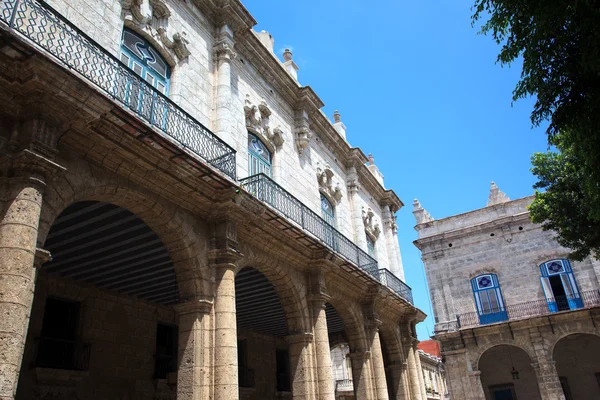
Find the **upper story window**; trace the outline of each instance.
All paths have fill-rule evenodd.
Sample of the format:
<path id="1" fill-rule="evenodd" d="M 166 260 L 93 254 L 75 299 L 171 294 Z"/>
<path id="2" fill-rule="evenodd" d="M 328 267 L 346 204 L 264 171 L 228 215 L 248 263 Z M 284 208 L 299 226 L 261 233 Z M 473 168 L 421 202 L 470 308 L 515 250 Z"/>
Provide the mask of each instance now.
<path id="1" fill-rule="evenodd" d="M 375 243 L 371 237 L 369 236 L 371 235 L 366 234 L 366 238 L 368 254 L 372 257 L 376 257 Z"/>
<path id="2" fill-rule="evenodd" d="M 479 318 L 481 324 L 487 324 L 507 320 L 508 318 L 498 280 L 497 275 L 493 274 L 484 274 L 476 277 L 471 280 L 471 283 Z"/>
<path id="3" fill-rule="evenodd" d="M 540 266 L 541 276 L 541 282 L 545 295 L 549 310 L 553 312 L 580 308 L 584 306 L 570 263 L 567 259 L 557 259 L 545 262 Z"/>
<path id="4" fill-rule="evenodd" d="M 169 67 L 163 57 L 144 39 L 132 31 L 125 29 L 122 36 L 120 60 L 138 75 L 152 86 L 165 95 L 168 94 L 169 78 L 170 74 Z"/>
<path id="5" fill-rule="evenodd" d="M 263 173 L 270 177 L 272 173 L 272 165 L 271 163 L 272 157 L 271 153 L 262 141 L 249 132 L 248 137 L 249 170 L 249 176 L 255 175 L 261 173 Z"/>
<path id="6" fill-rule="evenodd" d="M 334 207 L 330 201 L 329 201 L 325 195 L 321 194 L 321 214 L 323 219 L 330 224 L 330 225 L 335 226 L 335 211 Z"/>

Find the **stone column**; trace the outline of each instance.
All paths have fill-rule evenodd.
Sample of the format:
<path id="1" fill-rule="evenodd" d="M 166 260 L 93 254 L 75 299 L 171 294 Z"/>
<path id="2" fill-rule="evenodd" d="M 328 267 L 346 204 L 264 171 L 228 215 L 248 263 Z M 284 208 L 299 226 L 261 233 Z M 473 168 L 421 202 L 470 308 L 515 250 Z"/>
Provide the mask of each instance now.
<path id="1" fill-rule="evenodd" d="M 418 344 L 418 340 L 417 339 L 413 339 L 413 348 L 416 366 L 419 382 L 421 389 L 421 399 L 423 400 L 427 400 L 427 394 L 425 388 L 425 382 L 424 380 L 422 367 L 417 345 Z"/>
<path id="2" fill-rule="evenodd" d="M 564 395 L 552 356 L 550 349 L 548 349 L 540 331 L 536 328 L 531 328 L 529 333 L 530 339 L 534 349 L 536 358 L 532 364 L 536 375 L 542 400 L 565 400 Z"/>
<path id="3" fill-rule="evenodd" d="M 388 368 L 388 372 L 391 376 L 392 386 L 392 395 L 395 400 L 410 400 L 410 389 L 408 386 L 406 378 L 407 364 L 406 362 L 398 361 L 392 361 Z"/>
<path id="4" fill-rule="evenodd" d="M 352 224 L 354 232 L 354 241 L 356 245 L 366 252 L 368 251 L 367 246 L 366 235 L 362 218 L 361 200 L 359 194 L 360 187 L 358 181 L 358 177 L 355 166 L 352 166 L 347 169 L 347 188 L 351 206 Z"/>
<path id="5" fill-rule="evenodd" d="M 214 352 L 214 400 L 237 400 L 239 396 L 238 387 L 237 331 L 235 295 L 235 277 L 236 263 L 243 255 L 237 250 L 236 225 L 232 220 L 222 220 L 214 224 L 213 249 L 209 251 L 209 259 L 215 275 L 214 291 L 215 295 L 214 305 L 215 325 Z"/>
<path id="6" fill-rule="evenodd" d="M 419 376 L 420 372 L 418 369 L 417 364 L 415 358 L 416 355 L 410 339 L 406 347 L 407 351 L 407 364 L 411 394 L 412 400 L 421 400 L 423 397 L 423 390 Z"/>
<path id="7" fill-rule="evenodd" d="M 34 266 L 36 255 L 39 222 L 42 205 L 42 196 L 47 180 L 62 172 L 64 168 L 55 163 L 49 158 L 29 149 L 16 150 L 19 141 L 30 140 L 32 149 L 37 150 L 36 145 L 41 140 L 48 140 L 48 144 L 54 143 L 55 131 L 41 120 L 31 120 L 20 125 L 14 132 L 11 146 L 14 150 L 11 154 L 5 151 L 0 156 L 0 174 L 6 174 L 4 180 L 7 191 L 4 195 L 4 206 L 0 216 L 0 399 L 5 400 L 13 399 L 16 391 L 33 299 L 36 273 Z M 38 257 L 44 257 L 43 252 L 37 251 Z"/>
<path id="8" fill-rule="evenodd" d="M 290 361 L 291 365 L 292 387 L 293 400 L 312 400 L 318 398 L 317 388 L 313 379 L 313 366 L 311 362 L 311 355 L 310 346 L 313 342 L 314 335 L 310 333 L 302 333 L 286 336 L 286 340 L 289 345 Z"/>
<path id="9" fill-rule="evenodd" d="M 335 397 L 335 391 L 332 371 L 330 349 L 325 308 L 327 299 L 327 296 L 312 296 L 311 300 L 313 308 L 314 330 L 314 338 L 317 366 L 318 400 L 333 400 Z"/>
<path id="10" fill-rule="evenodd" d="M 485 396 L 483 388 L 481 381 L 481 371 L 469 371 L 468 375 L 471 391 L 470 397 L 467 399 L 476 400 L 485 400 Z"/>
<path id="11" fill-rule="evenodd" d="M 394 247 L 395 253 L 395 258 L 397 261 L 397 276 L 405 283 L 405 277 L 402 259 L 399 244 L 397 233 L 397 225 L 394 218 L 392 226 L 392 242 Z"/>
<path id="12" fill-rule="evenodd" d="M 374 327 L 374 333 L 371 347 L 372 363 L 374 371 L 375 382 L 374 382 L 378 400 L 388 400 L 388 390 L 382 351 L 380 337 L 378 328 Z"/>
<path id="13" fill-rule="evenodd" d="M 374 398 L 375 396 L 371 388 L 370 381 L 372 380 L 369 373 L 369 366 L 368 364 L 371 357 L 371 353 L 367 351 L 359 352 L 348 353 L 351 360 L 354 390 L 356 400 L 357 399 L 361 399 L 369 400 Z"/>
<path id="14" fill-rule="evenodd" d="M 556 369 L 554 361 L 548 360 L 541 360 L 537 363 L 531 363 L 536 375 L 541 397 L 542 400 L 565 400 L 565 398 Z"/>
<path id="15" fill-rule="evenodd" d="M 210 389 L 209 383 L 206 374 L 206 370 L 209 365 L 206 361 L 205 350 L 207 348 L 206 341 L 206 333 L 211 331 L 206 326 L 209 313 L 213 305 L 212 301 L 204 300 L 195 300 L 185 303 L 179 304 L 174 307 L 179 317 L 178 329 L 179 333 L 178 346 L 177 399 L 200 400 L 205 398 L 206 390 Z"/>
<path id="16" fill-rule="evenodd" d="M 223 25 L 219 29 L 214 47 L 215 57 L 217 64 L 217 80 L 215 132 L 221 139 L 235 148 L 233 144 L 232 129 L 232 122 L 233 118 L 232 105 L 231 68 L 231 61 L 237 56 L 233 49 L 234 47 L 233 33 L 229 26 Z"/>

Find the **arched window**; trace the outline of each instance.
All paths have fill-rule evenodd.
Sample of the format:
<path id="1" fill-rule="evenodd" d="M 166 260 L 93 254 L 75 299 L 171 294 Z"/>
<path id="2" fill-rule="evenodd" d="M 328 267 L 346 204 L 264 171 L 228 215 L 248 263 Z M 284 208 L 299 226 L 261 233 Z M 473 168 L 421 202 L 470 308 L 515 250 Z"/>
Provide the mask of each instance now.
<path id="1" fill-rule="evenodd" d="M 541 282 L 545 295 L 549 310 L 553 312 L 575 309 L 583 307 L 583 303 L 570 263 L 567 259 L 558 259 L 545 262 L 540 266 L 541 274 Z"/>
<path id="2" fill-rule="evenodd" d="M 328 201 L 327 197 L 322 194 L 321 195 L 321 210 L 322 218 L 331 225 L 335 227 L 335 211 L 333 206 L 329 200 Z"/>
<path id="3" fill-rule="evenodd" d="M 121 44 L 121 61 L 152 86 L 165 95 L 168 94 L 168 87 L 170 71 L 168 65 L 164 59 L 147 41 L 137 34 L 130 30 L 124 29 Z"/>
<path id="4" fill-rule="evenodd" d="M 271 157 L 271 153 L 261 140 L 249 132 L 248 137 L 249 170 L 249 176 L 255 175 L 261 173 L 271 177 L 272 172 Z"/>
<path id="5" fill-rule="evenodd" d="M 368 253 L 370 256 L 375 258 L 376 256 L 375 243 L 369 234 L 365 234 L 366 236 L 367 247 Z"/>
<path id="6" fill-rule="evenodd" d="M 483 324 L 487 324 L 507 320 L 508 318 L 505 306 L 503 300 L 497 276 L 494 274 L 484 274 L 476 277 L 471 280 L 472 288 L 479 317 L 480 323 Z"/>

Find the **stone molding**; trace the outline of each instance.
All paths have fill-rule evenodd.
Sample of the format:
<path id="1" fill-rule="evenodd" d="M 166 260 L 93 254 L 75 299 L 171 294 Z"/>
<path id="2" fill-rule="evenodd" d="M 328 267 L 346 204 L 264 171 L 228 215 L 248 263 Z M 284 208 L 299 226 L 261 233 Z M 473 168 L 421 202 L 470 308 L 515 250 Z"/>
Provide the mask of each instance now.
<path id="1" fill-rule="evenodd" d="M 192 313 L 196 313 L 209 314 L 213 307 L 213 300 L 205 298 L 207 299 L 201 299 L 193 300 L 177 304 L 173 306 L 174 310 L 180 315 Z"/>
<path id="2" fill-rule="evenodd" d="M 295 130 L 295 142 L 297 150 L 299 155 L 302 156 L 308 145 L 312 137 L 312 134 L 310 130 L 309 125 L 308 114 L 303 110 L 297 110 L 295 113 L 294 132 Z"/>
<path id="3" fill-rule="evenodd" d="M 262 141 L 268 143 L 276 150 L 280 149 L 285 141 L 282 130 L 278 124 L 273 130 L 270 126 L 270 122 L 269 118 L 272 112 L 263 98 L 258 105 L 254 104 L 250 99 L 250 94 L 246 94 L 244 109 L 246 125 L 247 129 L 258 136 Z"/>
<path id="4" fill-rule="evenodd" d="M 233 33 L 227 25 L 223 25 L 220 29 L 215 41 L 213 48 L 215 59 L 220 61 L 229 62 L 233 60 L 237 57 L 237 53 L 234 51 L 234 47 L 235 43 L 233 37 Z"/>
<path id="5" fill-rule="evenodd" d="M 165 50 L 175 55 L 178 60 L 182 60 L 186 58 L 191 54 L 187 46 L 189 42 L 186 37 L 186 32 L 176 32 L 172 35 L 168 34 L 167 30 L 171 13 L 165 1 L 163 0 L 122 0 L 122 8 L 125 19 L 161 44 Z"/>

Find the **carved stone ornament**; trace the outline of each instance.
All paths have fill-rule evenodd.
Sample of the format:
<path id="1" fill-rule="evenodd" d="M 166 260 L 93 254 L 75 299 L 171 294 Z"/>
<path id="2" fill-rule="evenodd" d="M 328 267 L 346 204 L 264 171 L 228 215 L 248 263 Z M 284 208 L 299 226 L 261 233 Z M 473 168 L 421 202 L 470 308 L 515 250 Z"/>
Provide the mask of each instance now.
<path id="1" fill-rule="evenodd" d="M 374 217 L 374 213 L 371 208 L 365 209 L 363 206 L 362 211 L 362 217 L 365 229 L 365 231 L 374 241 L 378 239 L 379 235 L 381 232 L 380 226 Z"/>
<path id="2" fill-rule="evenodd" d="M 246 123 L 246 127 L 250 130 L 268 141 L 277 149 L 281 147 L 285 141 L 283 136 L 284 134 L 280 126 L 278 126 L 271 130 L 269 118 L 272 113 L 265 100 L 264 99 L 257 105 L 253 104 L 248 93 L 247 93 L 244 107 Z"/>
<path id="3" fill-rule="evenodd" d="M 338 203 L 343 196 L 339 182 L 336 183 L 334 188 L 333 181 L 334 173 L 329 165 L 322 166 L 319 164 L 317 164 L 317 178 L 320 190 L 329 197 L 333 199 Z"/>
<path id="4" fill-rule="evenodd" d="M 295 126 L 295 134 L 296 136 L 295 141 L 296 145 L 299 155 L 302 155 L 307 147 L 312 137 L 311 130 L 310 132 L 309 125 L 308 114 L 302 110 L 296 111 Z"/>
<path id="5" fill-rule="evenodd" d="M 491 182 L 491 185 L 490 192 L 488 200 L 487 205 L 488 206 L 499 204 L 510 201 L 510 199 L 505 193 L 500 190 L 494 182 Z"/>
<path id="6" fill-rule="evenodd" d="M 433 221 L 433 219 L 431 215 L 422 207 L 418 199 L 414 199 L 413 206 L 413 215 L 414 215 L 416 219 L 416 223 L 419 224 L 428 222 Z"/>
<path id="7" fill-rule="evenodd" d="M 167 49 L 174 53 L 178 60 L 186 59 L 190 54 L 187 46 L 189 42 L 186 38 L 185 32 L 175 32 L 170 38 L 167 29 L 169 20 L 171 13 L 164 0 L 122 0 L 122 7 L 125 14 L 125 18 L 137 22 L 142 29 L 160 42 Z"/>

